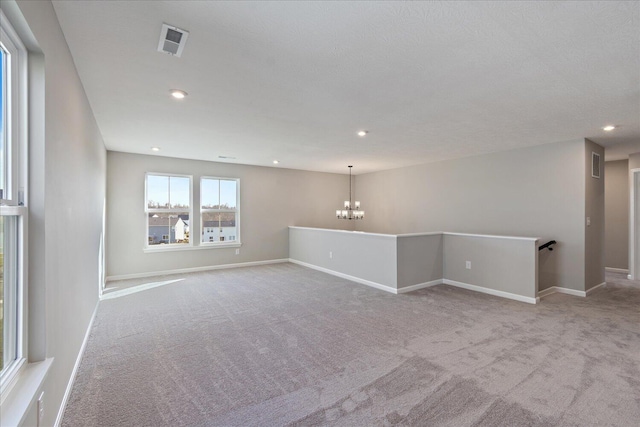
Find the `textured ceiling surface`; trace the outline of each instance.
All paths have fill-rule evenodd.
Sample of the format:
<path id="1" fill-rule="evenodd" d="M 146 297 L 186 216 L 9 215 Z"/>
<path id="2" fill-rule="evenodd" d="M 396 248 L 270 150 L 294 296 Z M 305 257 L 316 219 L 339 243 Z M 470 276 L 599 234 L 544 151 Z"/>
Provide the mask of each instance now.
<path id="1" fill-rule="evenodd" d="M 278 158 L 280 167 L 346 173 L 348 164 L 354 164 L 354 174 L 547 143 L 589 138 L 607 147 L 631 147 L 617 152 L 640 151 L 640 2 L 296 2 L 128 1 L 53 1 L 56 12 L 108 150 L 150 154 L 153 146 L 162 148 L 158 155 L 269 166 Z M 181 59 L 156 51 L 163 22 L 191 32 Z M 190 93 L 185 100 L 175 101 L 168 94 L 173 87 Z M 601 128 L 610 123 L 619 128 L 607 134 Z M 371 131 L 364 139 L 355 135 L 360 128 Z M 219 155 L 236 158 L 221 161 Z"/>

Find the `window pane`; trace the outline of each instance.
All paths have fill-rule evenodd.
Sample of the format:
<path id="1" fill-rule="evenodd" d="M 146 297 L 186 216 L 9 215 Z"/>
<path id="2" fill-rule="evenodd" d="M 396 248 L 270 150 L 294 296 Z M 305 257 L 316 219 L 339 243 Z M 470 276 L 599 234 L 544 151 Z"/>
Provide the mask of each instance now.
<path id="1" fill-rule="evenodd" d="M 236 213 L 214 212 L 202 212 L 202 235 L 201 240 L 203 243 L 212 242 L 232 242 L 236 240 L 237 232 Z"/>
<path id="2" fill-rule="evenodd" d="M 6 90 L 8 85 L 6 62 L 7 55 L 0 45 L 0 125 L 0 199 L 4 199 L 7 198 L 6 185 L 6 156 L 7 136 L 6 131 L 6 113 L 7 109 L 6 96 Z"/>
<path id="3" fill-rule="evenodd" d="M 170 177 L 170 202 L 171 208 L 189 208 L 190 200 L 190 178 L 186 177 Z"/>
<path id="4" fill-rule="evenodd" d="M 202 208 L 218 208 L 219 206 L 220 195 L 219 192 L 219 180 L 203 178 L 201 181 L 201 202 Z"/>
<path id="5" fill-rule="evenodd" d="M 169 177 L 156 175 L 147 175 L 147 206 L 150 208 L 169 208 Z"/>
<path id="6" fill-rule="evenodd" d="M 237 182 L 234 180 L 220 180 L 220 203 L 222 208 L 236 209 L 236 194 L 237 196 L 236 188 Z"/>
<path id="7" fill-rule="evenodd" d="M 6 367 L 17 358 L 16 348 L 17 340 L 17 288 L 18 284 L 17 277 L 17 247 L 17 218 L 9 216 L 0 216 L 0 371 Z"/>
<path id="8" fill-rule="evenodd" d="M 4 255 L 5 251 L 4 246 L 4 217 L 0 217 L 0 289 L 0 372 L 4 367 L 4 343 L 6 339 L 4 335 L 6 330 L 7 330 L 4 326 L 4 302 L 5 298 L 4 291 L 4 284 L 5 280 L 4 269 Z"/>
<path id="9" fill-rule="evenodd" d="M 149 214 L 148 221 L 148 245 L 181 244 L 189 244 L 189 212 L 180 212 L 178 213 L 159 213 Z"/>

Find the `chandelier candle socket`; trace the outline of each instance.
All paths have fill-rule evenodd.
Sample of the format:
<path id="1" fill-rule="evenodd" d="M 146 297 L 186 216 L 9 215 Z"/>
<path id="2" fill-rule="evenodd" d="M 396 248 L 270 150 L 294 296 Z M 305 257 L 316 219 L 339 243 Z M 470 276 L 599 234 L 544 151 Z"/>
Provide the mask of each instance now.
<path id="1" fill-rule="evenodd" d="M 349 200 L 344 202 L 344 209 L 340 209 L 336 210 L 336 218 L 341 219 L 356 220 L 364 218 L 364 211 L 360 209 L 360 201 L 355 201 L 354 205 L 355 209 L 352 208 L 351 200 L 352 192 L 352 182 L 351 171 L 352 165 L 349 166 Z"/>

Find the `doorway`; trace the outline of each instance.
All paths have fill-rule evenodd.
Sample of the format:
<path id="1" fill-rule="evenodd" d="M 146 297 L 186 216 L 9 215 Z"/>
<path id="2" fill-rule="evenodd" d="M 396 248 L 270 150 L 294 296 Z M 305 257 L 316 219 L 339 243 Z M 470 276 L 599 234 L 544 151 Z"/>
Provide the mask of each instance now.
<path id="1" fill-rule="evenodd" d="M 630 186 L 631 190 L 630 207 L 630 215 L 629 264 L 629 273 L 628 278 L 631 280 L 640 280 L 640 168 L 630 170 Z"/>

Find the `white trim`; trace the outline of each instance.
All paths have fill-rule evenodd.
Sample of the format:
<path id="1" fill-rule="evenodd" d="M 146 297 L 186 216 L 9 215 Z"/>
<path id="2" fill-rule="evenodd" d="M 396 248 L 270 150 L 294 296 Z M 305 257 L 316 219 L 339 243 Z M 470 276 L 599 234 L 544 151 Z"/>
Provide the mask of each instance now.
<path id="1" fill-rule="evenodd" d="M 467 237 L 488 238 L 498 239 L 515 240 L 536 241 L 542 238 L 536 237 L 526 237 L 514 236 L 492 235 L 471 234 L 461 233 L 447 232 L 443 232 L 442 235 L 461 236 Z"/>
<path id="2" fill-rule="evenodd" d="M 558 293 L 581 297 L 586 297 L 586 292 L 584 291 L 577 290 L 561 287 L 555 287 L 555 291 Z"/>
<path id="3" fill-rule="evenodd" d="M 582 297 L 586 297 L 587 293 L 584 291 L 575 290 L 567 288 L 557 286 L 553 286 L 539 292 L 538 293 L 538 298 L 542 298 L 555 293 L 560 293 L 575 296 Z"/>
<path id="4" fill-rule="evenodd" d="M 586 296 L 587 296 L 591 293 L 600 288 L 606 286 L 606 282 L 603 282 L 591 288 L 586 291 Z"/>
<path id="5" fill-rule="evenodd" d="M 451 280 L 447 279 L 443 279 L 443 283 L 449 285 L 461 288 L 491 295 L 510 299 L 522 302 L 533 304 L 539 303 L 539 298 L 533 297 L 528 297 L 520 295 L 502 291 L 492 289 L 479 286 Z"/>
<path id="6" fill-rule="evenodd" d="M 428 235 L 436 235 L 440 234 L 444 235 L 461 236 L 468 237 L 489 238 L 515 240 L 536 241 L 541 239 L 538 237 L 526 237 L 512 236 L 492 235 L 472 234 L 448 232 L 431 232 L 419 233 L 397 234 L 390 234 L 372 233 L 360 231 L 356 231 L 335 229 L 315 228 L 311 227 L 289 226 L 290 229 L 301 229 L 319 231 L 324 231 L 340 233 L 358 234 L 368 236 L 376 236 L 389 238 L 421 236 Z"/>
<path id="7" fill-rule="evenodd" d="M 441 284 L 443 284 L 443 279 L 438 279 L 431 281 L 422 283 L 404 287 L 400 288 L 397 289 L 397 294 L 399 294 L 411 292 L 416 290 L 434 286 Z"/>
<path id="8" fill-rule="evenodd" d="M 35 397 L 42 386 L 54 359 L 49 357 L 43 361 L 26 364 L 24 369 L 20 372 L 18 381 L 8 394 L 0 406 L 0 412 L 2 415 L 2 426 L 17 426 L 22 424 Z"/>
<path id="9" fill-rule="evenodd" d="M 289 262 L 289 259 L 279 259 L 259 261 L 247 262 L 228 264 L 209 266 L 197 267 L 178 269 L 139 273 L 127 274 L 121 275 L 107 276 L 106 281 L 108 282 L 117 280 L 121 280 L 142 278 L 175 274 L 187 273 L 205 271 L 232 268 L 236 268 L 271 264 L 284 263 Z"/>
<path id="10" fill-rule="evenodd" d="M 361 231 L 350 230 L 332 229 L 318 228 L 308 227 L 292 226 L 287 227 L 293 229 L 298 229 L 315 231 L 332 232 L 339 233 L 356 234 L 364 236 L 379 237 L 394 239 L 398 236 L 389 234 L 374 233 L 370 233 Z"/>
<path id="11" fill-rule="evenodd" d="M 397 237 L 414 237 L 423 236 L 436 235 L 440 235 L 444 234 L 443 232 L 439 231 L 437 232 L 429 232 L 417 233 L 413 233 L 399 234 L 395 236 Z"/>
<path id="12" fill-rule="evenodd" d="M 543 298 L 549 295 L 551 295 L 557 292 L 554 286 L 540 291 L 537 293 L 538 298 Z"/>
<path id="13" fill-rule="evenodd" d="M 290 258 L 289 262 L 329 274 L 372 287 L 391 293 L 396 294 L 405 293 L 422 288 L 429 287 L 441 284 L 445 284 L 492 295 L 532 304 L 539 302 L 539 298 L 528 297 L 468 284 L 447 279 L 440 279 L 398 289 L 385 285 L 342 273 Z"/>
<path id="14" fill-rule="evenodd" d="M 200 191 L 198 204 L 200 208 L 200 215 L 199 222 L 200 230 L 199 246 L 213 245 L 220 244 L 219 242 L 209 243 L 211 242 L 202 242 L 202 237 L 204 236 L 203 229 L 203 213 L 212 212 L 217 212 L 234 213 L 235 215 L 236 241 L 232 241 L 240 246 L 241 240 L 241 185 L 240 178 L 204 176 L 200 176 L 199 187 L 200 187 Z M 202 183 L 204 179 L 218 180 L 220 185 L 220 180 L 235 181 L 236 183 L 236 205 L 234 209 L 225 210 L 223 209 L 216 209 L 202 208 Z M 192 230 L 192 225 L 190 225 L 190 234 Z M 220 245 L 224 247 L 224 243 Z"/>
<path id="15" fill-rule="evenodd" d="M 345 279 L 358 283 L 362 284 L 394 294 L 398 293 L 397 289 L 390 286 L 371 281 L 342 273 L 322 267 L 311 264 L 306 263 L 301 261 L 289 258 L 291 259 L 287 260 L 292 263 L 296 264 L 312 269 Z"/>
<path id="16" fill-rule="evenodd" d="M 185 280 L 184 278 L 179 278 L 181 279 L 176 279 L 158 282 L 153 282 L 131 287 L 116 291 L 104 293 L 100 298 L 100 300 L 104 300 L 118 298 L 127 295 L 154 288 L 178 282 Z"/>
<path id="17" fill-rule="evenodd" d="M 54 425 L 55 427 L 59 426 L 63 416 L 66 405 L 72 389 L 86 346 L 97 312 L 99 303 L 96 304 L 88 326 L 86 330 L 84 338 L 79 351 L 66 389 L 61 403 L 58 412 Z"/>
<path id="18" fill-rule="evenodd" d="M 607 272 L 618 273 L 627 274 L 629 273 L 629 269 L 616 268 L 610 267 L 605 267 L 605 271 Z"/>
<path id="19" fill-rule="evenodd" d="M 211 243 L 199 245 L 191 245 L 183 243 L 179 243 L 158 245 L 153 245 L 143 249 L 143 253 L 157 253 L 179 251 L 199 250 L 212 249 L 233 248 L 237 248 L 242 246 L 241 242 L 235 241 L 227 243 Z"/>

